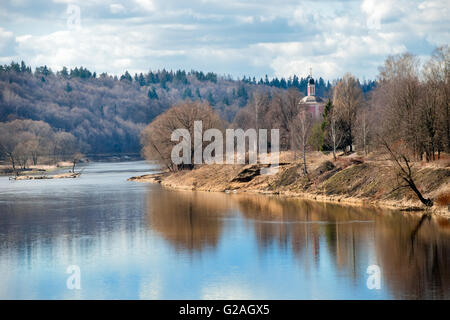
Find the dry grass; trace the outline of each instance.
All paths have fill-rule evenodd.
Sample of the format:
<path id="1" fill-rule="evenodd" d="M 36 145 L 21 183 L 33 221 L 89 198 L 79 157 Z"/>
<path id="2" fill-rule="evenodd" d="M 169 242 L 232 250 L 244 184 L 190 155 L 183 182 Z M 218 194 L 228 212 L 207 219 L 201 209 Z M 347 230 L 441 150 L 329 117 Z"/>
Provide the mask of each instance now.
<path id="1" fill-rule="evenodd" d="M 447 191 L 442 193 L 437 196 L 436 201 L 437 204 L 442 206 L 446 206 L 450 205 L 450 191 Z"/>

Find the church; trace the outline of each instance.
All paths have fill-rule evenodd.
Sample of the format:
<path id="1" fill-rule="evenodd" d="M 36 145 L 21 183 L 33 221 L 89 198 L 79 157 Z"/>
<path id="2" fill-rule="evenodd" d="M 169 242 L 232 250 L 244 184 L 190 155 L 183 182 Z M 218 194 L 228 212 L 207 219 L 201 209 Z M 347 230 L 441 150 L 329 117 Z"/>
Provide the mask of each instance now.
<path id="1" fill-rule="evenodd" d="M 312 115 L 313 119 L 317 120 L 321 119 L 325 103 L 323 99 L 315 95 L 315 82 L 312 76 L 312 72 L 310 69 L 310 74 L 308 77 L 307 91 L 307 95 L 299 102 L 299 106 L 309 111 Z"/>

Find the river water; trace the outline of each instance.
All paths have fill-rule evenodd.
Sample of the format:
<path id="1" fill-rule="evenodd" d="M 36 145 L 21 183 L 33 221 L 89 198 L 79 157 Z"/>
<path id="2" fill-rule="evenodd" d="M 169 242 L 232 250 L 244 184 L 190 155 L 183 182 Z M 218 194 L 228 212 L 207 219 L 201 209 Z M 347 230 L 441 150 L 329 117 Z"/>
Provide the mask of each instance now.
<path id="1" fill-rule="evenodd" d="M 0 299 L 393 299 L 450 299 L 450 225 L 447 219 L 421 219 L 420 215 L 376 209 L 349 207 L 273 196 L 177 191 L 166 190 L 158 185 L 125 181 L 130 177 L 157 169 L 142 161 L 114 163 L 91 163 L 85 166 L 80 179 L 9 181 L 7 177 L 0 177 Z M 80 272 L 66 273 L 69 266 L 77 266 Z M 81 288 L 73 287 L 75 275 Z"/>

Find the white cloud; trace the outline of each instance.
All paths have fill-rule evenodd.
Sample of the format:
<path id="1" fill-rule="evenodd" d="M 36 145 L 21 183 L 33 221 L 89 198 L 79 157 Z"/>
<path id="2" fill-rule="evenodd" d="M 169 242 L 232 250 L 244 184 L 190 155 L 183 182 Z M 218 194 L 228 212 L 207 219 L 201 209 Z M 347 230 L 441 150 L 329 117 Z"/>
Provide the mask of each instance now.
<path id="1" fill-rule="evenodd" d="M 13 39 L 14 39 L 13 33 L 10 31 L 4 30 L 4 29 L 0 27 L 0 50 L 10 41 Z"/>
<path id="2" fill-rule="evenodd" d="M 125 11 L 125 7 L 121 4 L 114 3 L 116 4 L 110 4 L 109 9 L 110 7 L 110 12 L 114 14 L 120 13 Z"/>
<path id="3" fill-rule="evenodd" d="M 428 56 L 436 45 L 448 44 L 450 39 L 450 25 L 448 1 L 430 0 L 412 1 L 365 0 L 361 2 L 335 1 L 301 2 L 285 0 L 282 4 L 269 1 L 210 1 L 206 3 L 200 0 L 191 2 L 171 0 L 162 1 L 138 0 L 131 2 L 112 0 L 106 4 L 100 0 L 54 0 L 50 9 L 37 5 L 28 11 L 11 5 L 2 10 L 0 25 L 0 62 L 10 59 L 23 60 L 34 66 L 44 64 L 57 68 L 64 65 L 71 67 L 82 65 L 99 72 L 122 73 L 126 68 L 130 71 L 145 71 L 149 68 L 169 68 L 199 69 L 238 76 L 248 75 L 260 77 L 266 74 L 287 77 L 293 74 L 306 75 L 311 65 L 314 75 L 332 79 L 342 76 L 346 71 L 361 77 L 372 78 L 377 74 L 377 66 L 382 64 L 387 55 L 400 53 L 408 50 L 420 56 Z M 81 7 L 82 31 L 76 32 L 67 30 L 65 9 L 68 2 L 77 4 Z M 43 20 L 40 11 L 51 18 Z M 33 2 L 23 2 L 28 8 Z M 368 22 L 380 22 L 379 27 Z"/>
<path id="4" fill-rule="evenodd" d="M 136 3 L 142 8 L 147 11 L 154 11 L 155 9 L 155 5 L 153 0 L 135 0 Z"/>
<path id="5" fill-rule="evenodd" d="M 13 32 L 9 31 L 6 30 L 0 27 L 0 57 L 3 56 L 8 56 L 8 57 L 14 54 L 15 50 L 15 40 Z"/>

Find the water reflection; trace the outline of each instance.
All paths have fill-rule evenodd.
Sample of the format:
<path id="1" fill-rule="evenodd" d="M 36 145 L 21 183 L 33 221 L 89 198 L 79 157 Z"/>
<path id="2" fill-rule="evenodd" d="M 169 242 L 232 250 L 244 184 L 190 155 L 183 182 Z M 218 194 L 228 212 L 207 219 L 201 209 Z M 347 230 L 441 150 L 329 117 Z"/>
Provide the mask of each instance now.
<path id="1" fill-rule="evenodd" d="M 185 249 L 190 252 L 199 251 L 208 247 L 216 247 L 222 230 L 223 223 L 220 217 L 229 211 L 230 207 L 230 199 L 218 193 L 209 194 L 205 193 L 168 191 L 163 189 L 158 189 L 148 193 L 147 198 L 147 207 L 149 227 L 161 234 L 164 238 L 174 245 L 177 250 Z"/>
<path id="2" fill-rule="evenodd" d="M 288 251 L 296 257 L 296 261 L 307 275 L 324 268 L 321 259 L 343 276 L 347 276 L 355 284 L 366 276 L 366 268 L 371 264 L 377 264 L 382 268 L 383 284 L 394 298 L 416 298 L 425 299 L 450 298 L 450 240 L 447 218 L 422 219 L 418 214 L 404 214 L 375 208 L 371 209 L 345 206 L 279 197 L 240 194 L 236 195 L 226 195 L 213 193 L 165 191 L 156 193 L 152 192 L 148 194 L 148 216 L 149 224 L 178 249 L 183 249 L 192 254 L 217 245 L 226 221 L 239 216 L 243 217 L 246 230 L 255 234 L 260 255 L 272 250 Z"/>
<path id="3" fill-rule="evenodd" d="M 424 219 L 417 217 L 413 219 L 407 219 L 395 214 L 390 214 L 377 218 L 377 226 L 375 242 L 376 253 L 386 270 L 384 276 L 395 297 L 399 298 L 440 299 L 450 297 L 450 242 L 448 220 L 444 218 Z"/>

